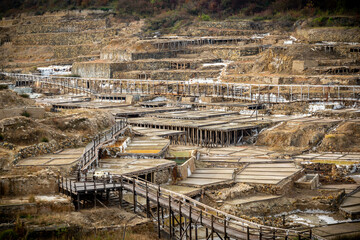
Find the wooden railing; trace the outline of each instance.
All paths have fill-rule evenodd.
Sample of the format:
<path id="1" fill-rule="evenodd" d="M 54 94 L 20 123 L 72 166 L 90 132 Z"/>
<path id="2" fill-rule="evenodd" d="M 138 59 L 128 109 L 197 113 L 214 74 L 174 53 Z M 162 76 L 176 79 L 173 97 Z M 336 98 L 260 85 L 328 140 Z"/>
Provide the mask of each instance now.
<path id="1" fill-rule="evenodd" d="M 96 181 L 91 179 L 81 182 L 69 179 L 59 179 L 59 188 L 65 193 L 69 195 L 79 196 L 83 194 L 90 194 L 94 192 L 111 191 L 119 191 L 120 205 L 122 204 L 122 192 L 125 190 L 133 193 L 134 212 L 138 209 L 144 209 L 148 216 L 157 220 L 158 228 L 160 235 L 160 228 L 169 232 L 171 236 L 181 239 L 185 238 L 184 234 L 191 239 L 192 229 L 194 229 L 194 239 L 197 239 L 197 226 L 203 226 L 208 229 L 213 236 L 217 236 L 223 239 L 233 238 L 238 239 L 312 239 L 312 234 L 311 229 L 299 231 L 262 225 L 235 216 L 209 206 L 193 199 L 185 195 L 171 191 L 141 179 L 123 175 L 119 177 L 113 177 Z M 181 222 L 183 217 L 188 218 L 187 227 L 180 227 L 180 231 L 175 231 L 175 227 L 182 226 Z M 155 203 L 157 207 L 157 217 L 150 211 L 150 202 Z M 137 195 L 146 198 L 146 206 L 142 206 L 137 201 Z M 163 211 L 165 208 L 168 213 L 169 223 L 164 225 L 164 220 Z M 175 212 L 179 217 L 175 217 Z M 211 235 L 207 235 L 207 240 L 210 236 Z"/>
<path id="2" fill-rule="evenodd" d="M 98 163 L 99 158 L 98 153 L 99 148 L 104 144 L 110 141 L 114 140 L 114 138 L 122 132 L 124 131 L 127 126 L 127 120 L 125 119 L 118 119 L 114 125 L 108 130 L 99 134 L 86 146 L 85 151 L 81 157 L 80 157 L 78 165 L 79 167 L 79 171 L 83 172 L 83 171 L 87 170 L 90 166 L 94 164 L 97 165 Z"/>

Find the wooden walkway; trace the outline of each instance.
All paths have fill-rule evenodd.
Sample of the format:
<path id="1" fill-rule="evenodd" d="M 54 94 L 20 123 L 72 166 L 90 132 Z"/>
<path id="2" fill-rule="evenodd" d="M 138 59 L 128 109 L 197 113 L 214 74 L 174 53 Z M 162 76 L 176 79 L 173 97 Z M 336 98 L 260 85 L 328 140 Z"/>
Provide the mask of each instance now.
<path id="1" fill-rule="evenodd" d="M 344 215 L 351 218 L 352 219 L 358 219 L 360 215 L 360 187 L 359 187 L 352 192 L 347 194 L 346 195 L 346 196 L 339 208 L 340 212 L 344 213 L 342 214 Z"/>
<path id="2" fill-rule="evenodd" d="M 206 239 L 214 239 L 214 237 L 221 239 L 289 239 L 297 238 L 300 239 L 310 239 L 312 236 L 311 230 L 299 231 L 284 229 L 257 224 L 229 214 L 213 208 L 197 201 L 185 195 L 171 191 L 145 181 L 125 176 L 108 179 L 102 182 L 88 181 L 79 182 L 71 179 L 59 179 L 59 190 L 73 198 L 77 205 L 77 209 L 80 209 L 81 203 L 92 196 L 96 207 L 96 198 L 99 193 L 106 193 L 108 196 L 110 191 L 118 194 L 120 207 L 122 206 L 124 191 L 133 193 L 134 212 L 142 210 L 150 217 L 157 221 L 158 233 L 161 238 L 161 230 L 168 232 L 171 239 L 198 239 L 198 227 L 202 226 L 206 228 Z M 138 196 L 145 198 L 146 202 L 145 206 L 141 205 L 137 200 Z M 156 213 L 153 212 L 151 206 L 156 206 Z"/>

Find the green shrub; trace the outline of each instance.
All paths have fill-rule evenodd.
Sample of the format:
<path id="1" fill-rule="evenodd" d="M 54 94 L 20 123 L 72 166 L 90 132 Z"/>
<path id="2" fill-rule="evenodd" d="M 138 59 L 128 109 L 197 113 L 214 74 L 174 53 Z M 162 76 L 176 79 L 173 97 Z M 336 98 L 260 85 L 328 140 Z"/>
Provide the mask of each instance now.
<path id="1" fill-rule="evenodd" d="M 269 18 L 265 16 L 257 16 L 255 17 L 251 20 L 256 21 L 261 21 L 266 20 Z"/>
<path id="2" fill-rule="evenodd" d="M 26 94 L 24 93 L 19 95 L 24 98 L 29 98 L 29 94 Z"/>
<path id="3" fill-rule="evenodd" d="M 325 26 L 326 22 L 327 24 L 328 18 L 329 17 L 322 16 L 320 17 L 316 17 L 318 18 L 313 19 L 312 24 L 314 26 L 320 27 L 321 26 Z"/>
<path id="4" fill-rule="evenodd" d="M 211 19 L 209 15 L 203 13 L 200 17 L 202 21 L 210 21 Z"/>
<path id="5" fill-rule="evenodd" d="M 26 111 L 25 111 L 21 113 L 21 116 L 28 117 L 30 117 L 30 113 Z"/>
<path id="6" fill-rule="evenodd" d="M 4 139 L 4 137 L 1 133 L 0 135 L 0 141 L 3 141 Z"/>
<path id="7" fill-rule="evenodd" d="M 5 230 L 1 232 L 0 233 L 0 240 L 13 240 L 18 239 L 18 234 L 12 229 L 8 229 L 6 230 Z"/>
<path id="8" fill-rule="evenodd" d="M 326 23 L 327 26 L 333 26 L 334 22 L 334 19 L 331 17 L 329 17 Z"/>
<path id="9" fill-rule="evenodd" d="M 44 137 L 42 137 L 41 140 L 41 142 L 49 142 L 48 138 Z"/>
<path id="10" fill-rule="evenodd" d="M 8 89 L 8 85 L 0 85 L 0 90 L 4 90 Z"/>

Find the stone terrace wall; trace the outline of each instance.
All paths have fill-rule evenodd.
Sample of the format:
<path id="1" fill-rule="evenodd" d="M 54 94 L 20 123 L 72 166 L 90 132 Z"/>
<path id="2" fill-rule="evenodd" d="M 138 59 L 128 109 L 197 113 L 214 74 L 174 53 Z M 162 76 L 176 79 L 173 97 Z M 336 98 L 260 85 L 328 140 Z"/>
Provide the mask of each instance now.
<path id="1" fill-rule="evenodd" d="M 67 58 L 74 58 L 83 55 L 88 55 L 94 53 L 95 55 L 97 51 L 100 51 L 102 46 L 99 44 L 83 44 L 85 45 L 59 46 L 53 46 L 52 51 L 53 49 L 53 58 L 60 58 L 58 59 Z"/>
<path id="2" fill-rule="evenodd" d="M 317 28 L 300 30 L 296 31 L 297 36 L 311 43 L 322 42 L 320 41 L 339 42 L 360 42 L 360 28 L 345 28 L 340 27 L 336 28 Z"/>
<path id="3" fill-rule="evenodd" d="M 70 32 L 77 32 L 97 29 L 97 30 L 101 29 L 105 29 L 107 26 L 107 19 L 93 19 L 95 20 L 77 21 L 79 22 L 69 21 L 59 20 L 59 21 L 49 24 L 41 24 L 21 25 L 17 26 L 16 31 L 17 34 L 21 34 L 42 33 L 47 33 Z"/>
<path id="4" fill-rule="evenodd" d="M 103 31 L 96 31 L 80 32 L 75 34 L 73 33 L 50 33 L 32 34 L 28 34 L 20 35 L 12 42 L 16 45 L 69 45 L 88 44 L 92 44 L 95 42 L 104 43 L 110 40 L 105 38 L 116 37 L 121 29 L 107 29 Z"/>
<path id="5" fill-rule="evenodd" d="M 212 70 L 207 71 L 187 70 L 175 70 L 171 71 L 157 71 L 147 72 L 146 74 L 146 78 L 148 79 L 159 80 L 184 80 L 182 81 L 188 80 L 191 78 L 215 78 L 219 76 L 220 72 L 220 71 L 216 70 L 212 71 Z M 144 79 L 145 75 L 143 72 L 138 71 L 128 72 L 117 71 L 113 73 L 113 78 L 122 79 Z"/>
<path id="6" fill-rule="evenodd" d="M 82 77 L 97 78 L 116 78 L 116 74 L 115 73 L 120 70 L 123 64 L 119 63 L 107 62 L 75 62 L 73 65 L 72 69 L 72 73 L 78 75 Z"/>
<path id="7" fill-rule="evenodd" d="M 198 23 L 198 27 L 201 28 L 211 28 L 226 29 L 247 30 L 255 30 L 272 29 L 274 28 L 272 23 L 247 21 L 221 21 L 217 22 L 213 21 L 203 21 Z"/>

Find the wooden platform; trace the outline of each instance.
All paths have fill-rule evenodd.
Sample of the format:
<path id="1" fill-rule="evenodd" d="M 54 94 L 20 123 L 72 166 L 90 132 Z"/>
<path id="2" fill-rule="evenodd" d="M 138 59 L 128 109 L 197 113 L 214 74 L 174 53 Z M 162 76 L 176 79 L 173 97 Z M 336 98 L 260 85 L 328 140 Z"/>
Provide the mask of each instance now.
<path id="1" fill-rule="evenodd" d="M 184 111 L 172 112 L 156 114 L 154 114 L 150 115 L 159 118 L 183 119 L 194 120 L 202 120 L 211 118 L 224 116 L 231 115 L 239 115 L 239 113 L 238 112 L 226 111 L 218 111 L 208 110 L 205 110 L 201 111 Z"/>
<path id="2" fill-rule="evenodd" d="M 67 149 L 55 154 L 49 154 L 43 155 L 36 157 L 32 157 L 20 160 L 17 164 L 17 166 L 60 166 L 71 165 L 77 162 L 82 155 L 84 151 L 84 148 L 79 148 L 75 149 Z"/>
<path id="3" fill-rule="evenodd" d="M 333 224 L 325 226 L 317 227 L 313 228 L 313 232 L 315 236 L 319 236 L 325 239 L 331 240 L 332 239 L 342 239 L 338 237 L 342 237 L 349 236 L 356 234 L 358 237 L 360 233 L 360 222 L 358 221 L 356 222 L 349 222 L 345 223 Z"/>
<path id="4" fill-rule="evenodd" d="M 106 102 L 96 101 L 93 101 L 89 102 L 72 102 L 60 103 L 56 103 L 52 104 L 53 108 L 68 109 L 84 108 L 93 109 L 107 109 L 120 108 L 129 106 L 129 104 L 123 103 Z"/>
<path id="5" fill-rule="evenodd" d="M 341 204 L 339 208 L 339 210 L 352 219 L 356 219 L 360 217 L 360 187 L 359 187 L 353 192 L 348 194 Z"/>
<path id="6" fill-rule="evenodd" d="M 197 168 L 188 178 L 179 182 L 178 184 L 182 185 L 191 186 L 201 186 L 201 187 L 209 185 L 227 182 L 232 181 L 234 172 L 235 169 L 231 168 Z"/>
<path id="7" fill-rule="evenodd" d="M 252 163 L 245 167 L 236 177 L 235 181 L 241 183 L 269 184 L 277 184 L 284 179 L 301 170 L 297 169 L 293 163 L 270 163 L 258 164 Z"/>
<path id="8" fill-rule="evenodd" d="M 315 162 L 326 163 L 333 163 L 338 165 L 360 163 L 360 153 L 308 153 L 306 154 L 299 155 L 292 157 L 295 159 L 299 160 Z"/>
<path id="9" fill-rule="evenodd" d="M 183 135 L 187 132 L 183 131 L 170 130 L 162 129 L 147 128 L 141 127 L 132 127 L 132 130 L 139 134 L 150 137 L 151 136 L 166 137 L 179 135 Z"/>
<path id="10" fill-rule="evenodd" d="M 256 196 L 251 196 L 243 197 L 235 199 L 230 200 L 225 202 L 225 204 L 227 204 L 237 206 L 253 203 L 258 202 L 267 201 L 277 199 L 282 197 L 283 196 L 271 195 L 254 195 Z"/>
<path id="11" fill-rule="evenodd" d="M 129 106 L 127 107 L 109 110 L 115 117 L 138 117 L 143 116 L 147 114 L 152 114 L 166 112 L 183 111 L 184 109 L 188 109 L 188 107 L 163 107 L 149 108 L 137 107 Z"/>
<path id="12" fill-rule="evenodd" d="M 99 167 L 95 169 L 95 175 L 100 176 L 104 175 L 105 172 L 111 173 L 113 175 L 136 175 L 152 173 L 160 170 L 172 168 L 176 166 L 176 162 L 164 159 L 145 159 L 123 158 L 107 158 L 105 159 L 101 159 L 99 163 Z"/>

